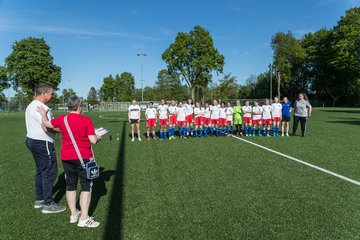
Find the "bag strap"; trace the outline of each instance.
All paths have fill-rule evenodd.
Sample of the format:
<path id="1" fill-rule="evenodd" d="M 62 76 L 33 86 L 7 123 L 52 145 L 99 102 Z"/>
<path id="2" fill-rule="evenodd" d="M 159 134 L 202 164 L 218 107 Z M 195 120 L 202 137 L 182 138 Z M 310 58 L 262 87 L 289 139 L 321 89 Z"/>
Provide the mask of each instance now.
<path id="1" fill-rule="evenodd" d="M 85 165 L 82 157 L 76 142 L 74 138 L 73 134 L 68 123 L 67 119 L 68 115 L 66 117 L 65 115 L 64 122 L 69 135 L 74 147 L 79 159 L 81 164 L 84 169 L 85 167 Z"/>

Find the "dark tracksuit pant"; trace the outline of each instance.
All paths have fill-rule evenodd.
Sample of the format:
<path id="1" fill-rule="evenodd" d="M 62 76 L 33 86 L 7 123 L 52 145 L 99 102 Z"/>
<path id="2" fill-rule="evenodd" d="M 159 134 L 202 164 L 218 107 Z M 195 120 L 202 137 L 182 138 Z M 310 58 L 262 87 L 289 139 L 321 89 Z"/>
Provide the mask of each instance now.
<path id="1" fill-rule="evenodd" d="M 295 135 L 298 127 L 299 121 L 301 125 L 301 132 L 302 136 L 305 136 L 306 128 L 307 117 L 304 117 L 294 116 L 293 129 L 293 133 L 291 134 Z"/>

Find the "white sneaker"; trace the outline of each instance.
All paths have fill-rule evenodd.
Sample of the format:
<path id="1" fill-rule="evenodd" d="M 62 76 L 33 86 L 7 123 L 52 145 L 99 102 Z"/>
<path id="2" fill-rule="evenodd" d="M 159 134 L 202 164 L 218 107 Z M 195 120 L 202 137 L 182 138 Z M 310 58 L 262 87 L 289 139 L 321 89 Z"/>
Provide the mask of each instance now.
<path id="1" fill-rule="evenodd" d="M 286 133 L 286 136 L 289 137 L 289 135 L 290 134 Z"/>
<path id="2" fill-rule="evenodd" d="M 94 217 L 89 217 L 83 220 L 81 219 L 79 219 L 77 226 L 80 227 L 96 228 L 97 227 L 101 224 L 100 223 L 95 221 L 93 218 Z"/>
<path id="3" fill-rule="evenodd" d="M 132 138 L 132 142 L 134 142 L 134 140 L 136 139 Z"/>
<path id="4" fill-rule="evenodd" d="M 283 132 L 281 136 L 284 137 L 284 133 Z"/>
<path id="5" fill-rule="evenodd" d="M 139 136 L 138 141 L 141 141 L 141 138 Z"/>
<path id="6" fill-rule="evenodd" d="M 77 212 L 75 216 L 72 216 L 71 214 L 70 219 L 70 223 L 76 223 L 78 221 L 81 214 L 81 212 L 77 210 Z"/>

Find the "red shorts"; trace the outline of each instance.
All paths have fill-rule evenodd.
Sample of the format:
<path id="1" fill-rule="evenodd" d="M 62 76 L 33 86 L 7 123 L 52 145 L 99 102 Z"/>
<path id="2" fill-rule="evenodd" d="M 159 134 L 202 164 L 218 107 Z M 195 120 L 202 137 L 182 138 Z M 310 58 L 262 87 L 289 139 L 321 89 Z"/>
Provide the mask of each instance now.
<path id="1" fill-rule="evenodd" d="M 188 123 L 193 123 L 193 115 L 187 115 L 185 118 L 185 122 Z"/>
<path id="2" fill-rule="evenodd" d="M 154 127 L 156 123 L 155 120 L 156 119 L 148 119 L 147 122 L 147 126 L 148 128 L 153 127 Z"/>
<path id="3" fill-rule="evenodd" d="M 168 121 L 167 119 L 159 119 L 159 125 L 162 126 L 167 125 Z"/>
<path id="4" fill-rule="evenodd" d="M 274 116 L 273 121 L 276 123 L 281 121 L 281 118 L 279 117 L 275 117 Z"/>
<path id="5" fill-rule="evenodd" d="M 262 122 L 264 125 L 271 125 L 271 119 L 263 119 Z"/>
<path id="6" fill-rule="evenodd" d="M 202 125 L 203 123 L 203 117 L 201 116 L 197 117 L 195 119 L 195 125 Z"/>
<path id="7" fill-rule="evenodd" d="M 214 125 L 219 125 L 219 119 L 211 119 L 211 124 Z"/>
<path id="8" fill-rule="evenodd" d="M 177 121 L 177 125 L 180 126 L 180 127 L 185 125 L 185 121 Z"/>
<path id="9" fill-rule="evenodd" d="M 203 124 L 205 125 L 209 125 L 211 123 L 210 118 L 207 118 L 203 117 Z"/>
<path id="10" fill-rule="evenodd" d="M 227 120 L 226 123 L 228 125 L 232 125 L 233 123 L 233 121 L 231 120 Z"/>
<path id="11" fill-rule="evenodd" d="M 177 119 L 176 115 L 171 115 L 173 116 L 170 116 L 169 120 L 169 124 L 172 125 L 176 125 Z"/>
<path id="12" fill-rule="evenodd" d="M 253 125 L 261 125 L 262 120 L 260 119 L 256 119 L 258 120 L 253 120 Z"/>
<path id="13" fill-rule="evenodd" d="M 244 117 L 243 120 L 244 120 L 244 124 L 251 124 L 252 122 L 252 118 L 250 117 Z"/>
<path id="14" fill-rule="evenodd" d="M 226 118 L 220 118 L 219 121 L 219 125 L 222 126 L 226 126 Z"/>

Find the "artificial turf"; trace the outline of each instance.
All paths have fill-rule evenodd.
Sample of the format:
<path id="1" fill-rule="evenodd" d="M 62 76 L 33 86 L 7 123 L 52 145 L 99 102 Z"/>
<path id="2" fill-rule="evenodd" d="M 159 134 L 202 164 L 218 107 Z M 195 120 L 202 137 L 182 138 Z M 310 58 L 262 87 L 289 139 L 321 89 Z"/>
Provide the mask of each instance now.
<path id="1" fill-rule="evenodd" d="M 69 223 L 69 212 L 50 215 L 45 215 L 33 208 L 34 196 L 34 161 L 25 146 L 25 126 L 23 113 L 0 115 L 1 148 L 0 169 L 0 239 L 157 239 L 334 239 L 360 239 L 360 201 L 360 187 L 274 154 L 231 137 L 209 137 L 205 139 L 178 139 L 171 141 L 153 141 L 131 142 L 129 125 L 126 121 L 126 113 L 106 112 L 107 113 L 91 112 L 86 114 L 92 118 L 96 126 L 109 128 L 112 132 L 112 140 L 107 137 L 93 149 L 102 168 L 101 177 L 95 181 L 91 212 L 102 225 L 96 229 L 80 229 Z M 359 181 L 359 159 L 360 109 L 325 109 L 315 109 L 309 123 L 306 137 L 248 138 L 246 139 Z M 56 182 L 54 198 L 66 205 L 62 166 L 59 160 L 59 177 Z M 57 150 L 60 146 L 60 137 L 57 137 Z"/>

